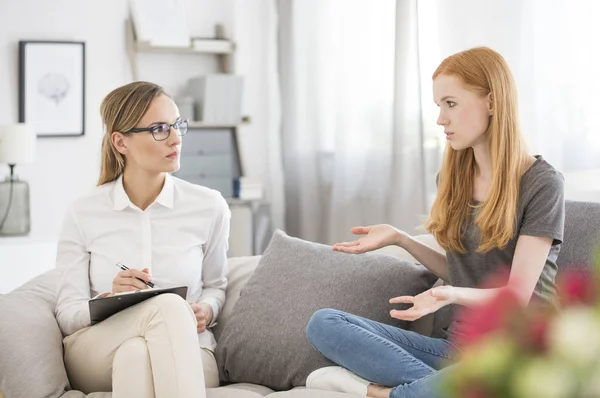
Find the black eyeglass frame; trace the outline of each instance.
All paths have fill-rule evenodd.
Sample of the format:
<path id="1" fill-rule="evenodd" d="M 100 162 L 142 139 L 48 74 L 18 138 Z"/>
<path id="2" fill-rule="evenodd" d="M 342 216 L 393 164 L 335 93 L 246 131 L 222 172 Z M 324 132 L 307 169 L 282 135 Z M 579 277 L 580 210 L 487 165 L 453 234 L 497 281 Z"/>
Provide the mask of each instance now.
<path id="1" fill-rule="evenodd" d="M 156 141 L 164 141 L 170 137 L 171 129 L 177 130 L 179 136 L 184 136 L 187 132 L 189 123 L 188 119 L 180 119 L 171 124 L 166 123 L 162 123 L 155 125 L 151 127 L 141 128 L 133 128 L 127 131 L 123 132 L 123 134 L 133 133 L 150 132 Z M 168 126 L 168 133 L 165 138 L 161 139 L 156 138 L 155 134 L 161 133 L 161 131 L 156 131 L 154 130 L 163 126 Z M 182 124 L 185 124 L 185 131 L 181 133 Z"/>

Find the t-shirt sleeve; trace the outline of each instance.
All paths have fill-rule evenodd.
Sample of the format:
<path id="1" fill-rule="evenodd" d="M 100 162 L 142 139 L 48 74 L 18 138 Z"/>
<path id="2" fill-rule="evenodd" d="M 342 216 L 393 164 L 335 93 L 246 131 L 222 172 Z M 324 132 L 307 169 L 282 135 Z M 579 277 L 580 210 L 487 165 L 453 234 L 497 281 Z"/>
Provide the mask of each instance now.
<path id="1" fill-rule="evenodd" d="M 564 179 L 561 173 L 556 171 L 552 171 L 538 177 L 531 188 L 532 193 L 526 206 L 520 228 L 519 235 L 525 235 L 543 237 L 549 237 L 553 239 L 553 246 L 562 243 L 564 231 L 565 208 L 564 195 Z"/>

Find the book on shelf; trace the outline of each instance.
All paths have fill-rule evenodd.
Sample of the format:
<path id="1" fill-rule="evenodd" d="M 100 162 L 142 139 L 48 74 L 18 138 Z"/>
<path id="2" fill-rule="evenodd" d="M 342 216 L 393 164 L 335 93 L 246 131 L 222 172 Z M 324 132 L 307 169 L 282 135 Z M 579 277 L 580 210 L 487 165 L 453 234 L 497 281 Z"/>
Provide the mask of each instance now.
<path id="1" fill-rule="evenodd" d="M 264 189 L 263 184 L 259 181 L 252 179 L 248 177 L 241 177 L 235 181 L 234 186 L 234 192 L 236 197 L 243 200 L 258 200 L 264 198 Z"/>

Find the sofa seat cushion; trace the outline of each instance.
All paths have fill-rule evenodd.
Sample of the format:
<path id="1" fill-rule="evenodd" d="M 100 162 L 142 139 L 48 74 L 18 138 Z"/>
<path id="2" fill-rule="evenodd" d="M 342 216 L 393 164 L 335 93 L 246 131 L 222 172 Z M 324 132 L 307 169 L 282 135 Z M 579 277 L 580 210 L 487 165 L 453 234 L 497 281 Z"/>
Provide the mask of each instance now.
<path id="1" fill-rule="evenodd" d="M 309 389 L 302 387 L 298 387 L 288 391 L 283 391 L 274 393 L 267 396 L 269 398 L 358 398 L 362 396 L 358 395 L 346 393 L 327 391 L 321 390 Z"/>
<path id="2" fill-rule="evenodd" d="M 274 398 L 358 398 L 358 395 L 310 389 L 303 387 L 297 387 L 288 391 L 275 392 L 272 390 L 262 386 L 254 385 L 245 383 L 241 383 L 215 388 L 211 388 L 207 389 L 207 398 L 259 398 L 263 397 Z"/>
<path id="3" fill-rule="evenodd" d="M 407 328 L 409 323 L 391 318 L 388 312 L 394 307 L 387 301 L 393 297 L 403 295 L 414 295 L 430 288 L 438 279 L 422 266 L 389 255 L 369 253 L 358 255 L 352 255 L 332 251 L 331 247 L 290 237 L 281 231 L 276 231 L 253 275 L 244 289 L 220 335 L 216 351 L 216 355 L 222 381 L 234 383 L 243 382 L 264 385 L 275 390 L 288 390 L 297 386 L 304 386 L 306 378 L 313 370 L 332 364 L 313 348 L 305 337 L 305 329 L 313 313 L 321 308 L 334 308 L 399 327 Z"/>
<path id="4" fill-rule="evenodd" d="M 259 398 L 268 396 L 274 391 L 266 387 L 245 383 L 241 383 L 215 388 L 210 388 L 206 390 L 207 398 Z"/>

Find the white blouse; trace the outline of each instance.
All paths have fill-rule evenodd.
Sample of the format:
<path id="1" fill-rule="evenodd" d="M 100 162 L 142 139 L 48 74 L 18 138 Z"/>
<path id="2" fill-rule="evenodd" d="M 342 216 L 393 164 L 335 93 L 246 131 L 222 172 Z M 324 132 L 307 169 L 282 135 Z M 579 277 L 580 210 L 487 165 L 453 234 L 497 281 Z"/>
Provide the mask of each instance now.
<path id="1" fill-rule="evenodd" d="M 64 335 L 69 335 L 91 324 L 88 302 L 92 296 L 112 291 L 112 280 L 120 270 L 115 263 L 120 262 L 131 268 L 141 269 L 148 268 L 156 288 L 188 286 L 187 301 L 210 304 L 214 312 L 213 325 L 224 303 L 225 298 L 230 211 L 226 202 L 218 191 L 192 184 L 171 176 L 167 174 L 163 188 L 156 200 L 143 212 L 129 200 L 122 183 L 122 177 L 96 188 L 73 203 L 65 217 L 58 244 L 56 266 L 64 269 L 57 296 L 56 318 Z M 200 346 L 214 350 L 217 342 L 209 329 L 199 335 Z"/>

